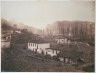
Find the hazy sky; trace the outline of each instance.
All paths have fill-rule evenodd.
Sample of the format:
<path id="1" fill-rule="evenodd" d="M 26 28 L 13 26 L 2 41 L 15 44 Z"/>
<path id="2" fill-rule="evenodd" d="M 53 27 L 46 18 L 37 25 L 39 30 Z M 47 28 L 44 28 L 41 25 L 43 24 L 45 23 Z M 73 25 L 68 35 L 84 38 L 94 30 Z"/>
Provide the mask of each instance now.
<path id="1" fill-rule="evenodd" d="M 94 7 L 95 3 L 91 1 L 87 2 L 89 1 L 81 1 L 75 2 L 77 1 L 73 2 L 75 1 L 57 1 L 59 2 L 53 1 L 54 2 L 50 1 L 41 2 L 31 1 L 8 1 L 4 2 L 1 2 L 1 17 L 10 21 L 10 20 L 14 19 L 19 22 L 21 22 L 27 25 L 30 25 L 37 28 L 42 28 L 46 27 L 47 24 L 50 24 L 56 21 L 69 20 L 75 20 L 90 21 L 95 21 L 95 11 Z"/>

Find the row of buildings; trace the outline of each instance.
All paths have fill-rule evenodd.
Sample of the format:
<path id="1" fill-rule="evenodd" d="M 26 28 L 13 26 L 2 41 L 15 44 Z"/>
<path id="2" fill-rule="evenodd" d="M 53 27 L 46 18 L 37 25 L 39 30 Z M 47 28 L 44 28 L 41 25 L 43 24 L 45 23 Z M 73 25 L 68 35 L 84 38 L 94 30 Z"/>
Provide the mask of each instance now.
<path id="1" fill-rule="evenodd" d="M 51 43 L 45 40 L 48 39 L 43 36 L 37 35 L 39 36 L 33 37 L 28 38 L 28 36 L 26 33 L 28 33 L 26 29 L 21 30 L 17 29 L 14 29 L 12 32 L 8 33 L 2 35 L 2 40 L 1 38 L 2 45 L 1 43 L 2 48 L 10 48 L 12 42 L 12 44 L 19 44 L 21 43 L 16 43 L 17 39 L 21 42 L 21 38 L 23 38 L 23 41 L 25 39 L 24 36 L 25 37 L 29 39 L 25 40 L 26 41 L 22 43 L 26 45 L 24 46 L 29 50 L 35 52 L 39 54 L 48 55 L 52 56 L 51 57 L 59 55 L 57 54 L 60 53 L 60 50 L 55 49 L 51 47 Z M 52 39 L 50 40 L 55 40 L 52 42 L 56 44 L 60 44 L 64 45 L 74 43 L 71 41 L 72 40 L 68 38 L 63 36 L 56 36 Z M 70 58 L 66 57 L 62 58 L 63 57 L 59 57 L 60 61 L 63 61 L 67 63 L 72 63 L 73 62 Z M 21 35 L 24 37 L 20 37 Z M 30 33 L 29 35 L 31 35 Z"/>
<path id="2" fill-rule="evenodd" d="M 51 49 L 50 44 L 49 42 L 44 41 L 43 39 L 40 40 L 40 39 L 35 39 L 36 37 L 30 40 L 26 43 L 29 50 L 35 51 L 34 52 L 37 51 L 37 53 L 42 53 L 43 52 L 45 56 L 46 54 L 49 54 L 50 56 L 56 56 L 60 52 L 56 50 L 53 50 Z M 13 33 L 7 33 L 7 34 L 4 34 L 2 35 L 2 39 L 1 42 L 2 42 L 2 48 L 10 48 L 10 43 L 11 43 L 11 40 L 13 35 L 17 35 L 17 34 L 20 34 L 24 32 L 21 32 L 20 30 L 16 30 L 16 31 L 14 31 Z M 70 44 L 71 43 L 71 41 L 64 37 L 63 39 L 62 37 L 57 37 L 55 38 L 55 41 L 57 44 Z M 16 36 L 17 37 L 17 36 Z M 38 37 L 39 38 L 39 37 Z M 34 39 L 35 39 L 35 40 Z"/>

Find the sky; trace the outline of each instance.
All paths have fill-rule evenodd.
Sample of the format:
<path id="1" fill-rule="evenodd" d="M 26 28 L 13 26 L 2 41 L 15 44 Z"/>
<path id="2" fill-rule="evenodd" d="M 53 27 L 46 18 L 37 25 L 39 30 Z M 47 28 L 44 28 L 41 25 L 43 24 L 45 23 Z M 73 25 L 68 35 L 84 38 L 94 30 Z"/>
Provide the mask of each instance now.
<path id="1" fill-rule="evenodd" d="M 1 4 L 1 18 L 3 18 L 9 21 L 11 20 L 12 21 L 13 19 L 19 22 L 21 22 L 27 25 L 35 27 L 41 29 L 45 28 L 48 25 L 46 24 L 51 24 L 56 21 L 61 21 L 66 20 L 71 21 L 76 20 L 85 21 L 89 21 L 94 22 L 95 20 L 95 2 L 93 1 L 42 1 L 44 2 L 36 1 L 2 1 Z"/>

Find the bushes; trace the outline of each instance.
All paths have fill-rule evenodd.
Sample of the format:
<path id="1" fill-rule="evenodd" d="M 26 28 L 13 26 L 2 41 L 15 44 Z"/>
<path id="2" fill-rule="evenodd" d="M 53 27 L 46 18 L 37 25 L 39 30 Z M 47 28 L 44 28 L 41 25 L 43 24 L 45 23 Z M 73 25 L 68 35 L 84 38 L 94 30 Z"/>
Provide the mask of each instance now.
<path id="1" fill-rule="evenodd" d="M 3 56 L 4 54 L 3 62 L 2 60 L 1 67 L 1 71 L 14 71 L 15 69 L 15 65 L 14 67 L 15 62 L 13 61 L 14 59 L 14 57 L 10 48 L 5 48 L 7 49 L 3 49 L 4 52 Z"/>
<path id="2" fill-rule="evenodd" d="M 89 45 L 94 46 L 95 46 L 95 43 L 93 42 L 88 42 Z"/>
<path id="3" fill-rule="evenodd" d="M 88 72 L 94 72 L 94 65 L 90 65 L 92 66 L 87 66 L 83 68 L 83 71 Z"/>
<path id="4" fill-rule="evenodd" d="M 47 54 L 47 55 L 44 56 L 45 59 L 51 59 L 51 56 Z"/>
<path id="5" fill-rule="evenodd" d="M 58 57 L 59 56 L 53 56 L 52 59 L 56 61 L 60 61 Z"/>

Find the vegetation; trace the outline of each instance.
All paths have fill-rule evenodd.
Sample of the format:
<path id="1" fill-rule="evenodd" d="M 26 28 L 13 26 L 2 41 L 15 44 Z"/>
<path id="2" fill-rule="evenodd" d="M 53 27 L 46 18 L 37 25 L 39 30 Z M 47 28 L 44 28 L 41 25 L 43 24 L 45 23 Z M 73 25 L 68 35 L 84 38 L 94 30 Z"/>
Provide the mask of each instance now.
<path id="1" fill-rule="evenodd" d="M 51 33 L 47 35 L 51 36 L 49 35 L 53 36 L 51 35 L 55 36 L 61 34 L 64 36 L 67 36 L 68 37 L 70 33 L 72 35 L 69 37 L 78 38 L 82 41 L 91 41 L 89 40 L 94 41 L 95 39 L 95 23 L 94 22 L 82 21 L 57 21 L 52 24 L 49 24 L 47 27 L 47 34 L 49 32 Z M 58 31 L 55 33 L 54 35 L 54 31 Z"/>
<path id="2" fill-rule="evenodd" d="M 85 29 L 83 29 L 83 23 L 77 26 L 77 23 L 79 22 L 74 22 L 74 24 L 70 25 L 66 22 L 62 23 L 60 22 L 57 23 L 60 24 L 59 28 L 61 33 L 64 35 L 66 34 L 67 35 L 70 31 L 74 36 L 72 37 L 78 37 L 82 40 L 79 41 L 91 41 L 87 43 L 89 44 L 83 43 L 79 43 L 72 45 L 73 44 L 66 45 L 56 44 L 56 43 L 51 35 L 51 37 L 48 36 L 44 39 L 47 41 L 51 43 L 51 48 L 56 49 L 54 50 L 59 50 L 60 52 L 56 58 L 56 56 L 52 57 L 49 55 L 42 55 L 45 53 L 39 54 L 35 53 L 27 49 L 26 44 L 27 43 L 31 40 L 34 40 L 38 37 L 31 32 L 25 32 L 21 34 L 12 35 L 11 46 L 11 48 L 2 49 L 2 56 L 1 69 L 2 71 L 6 71 L 23 72 L 38 72 L 36 71 L 43 72 L 59 72 L 57 71 L 64 72 L 77 72 L 84 71 L 89 72 L 94 71 L 94 53 L 95 55 L 94 48 L 94 30 L 93 24 L 95 23 L 92 23 L 92 25 L 88 26 L 85 24 L 84 25 Z M 59 62 L 58 56 L 59 57 L 69 57 L 73 59 L 75 59 L 80 62 L 74 65 L 68 64 L 62 63 L 64 62 Z M 2 29 L 6 31 L 8 30 L 15 29 L 12 27 L 8 26 L 10 23 L 6 21 L 5 21 L 1 23 L 2 25 Z M 69 30 L 71 30 L 70 27 L 72 27 L 72 32 Z M 64 25 L 67 26 L 65 30 L 65 28 Z M 90 28 L 88 30 L 87 26 L 88 27 Z M 69 25 L 65 25 L 65 23 L 67 24 Z M 84 59 L 83 61 L 80 59 Z M 88 37 L 86 40 L 87 35 Z M 46 38 L 49 37 L 49 39 Z M 91 65 L 88 64 L 90 63 Z M 80 25 L 80 29 L 79 27 Z M 77 34 L 78 33 L 80 34 Z M 33 38 L 35 39 L 32 39 Z"/>
<path id="3" fill-rule="evenodd" d="M 28 50 L 24 50 L 21 48 L 25 45 L 13 45 L 11 48 L 7 49 L 4 50 L 4 57 L 2 61 L 2 65 L 1 67 L 2 71 L 10 71 L 14 72 L 12 71 L 17 72 L 59 72 L 57 71 L 62 72 L 75 72 L 73 71 L 77 72 L 81 70 L 76 70 L 73 66 L 65 64 L 64 63 L 53 60 L 51 60 L 49 56 L 45 56 L 33 53 L 32 51 Z"/>
<path id="4" fill-rule="evenodd" d="M 88 42 L 89 45 L 94 46 L 95 46 L 95 43 L 93 42 Z"/>

